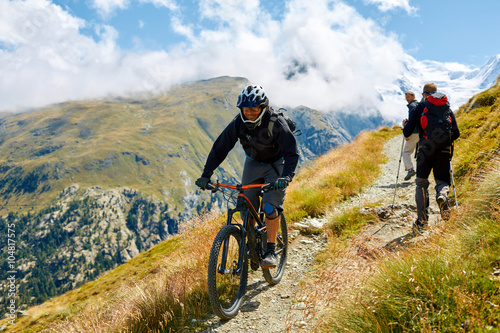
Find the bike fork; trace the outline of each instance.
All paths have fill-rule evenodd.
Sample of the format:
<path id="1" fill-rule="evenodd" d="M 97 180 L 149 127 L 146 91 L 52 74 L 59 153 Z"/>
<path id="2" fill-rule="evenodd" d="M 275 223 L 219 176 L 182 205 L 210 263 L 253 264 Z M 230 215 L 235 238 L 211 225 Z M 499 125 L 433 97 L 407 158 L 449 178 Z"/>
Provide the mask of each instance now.
<path id="1" fill-rule="evenodd" d="M 246 241 L 246 232 L 245 228 L 238 224 L 234 224 L 239 227 L 241 233 L 241 237 L 239 246 L 238 261 L 236 269 L 232 268 L 229 270 L 227 269 L 227 265 L 232 266 L 232 263 L 227 263 L 229 240 L 225 239 L 223 242 L 222 248 L 221 261 L 220 265 L 218 269 L 218 273 L 222 275 L 227 274 L 240 274 L 243 266 L 243 259 L 245 254 L 246 248 L 245 239 Z M 228 218 L 228 224 L 229 226 L 232 217 L 230 215 Z"/>
<path id="2" fill-rule="evenodd" d="M 220 265 L 218 269 L 218 273 L 222 275 L 229 273 L 231 273 L 230 272 L 226 270 L 226 266 L 228 247 L 228 239 L 224 239 L 222 248 L 222 252 Z"/>

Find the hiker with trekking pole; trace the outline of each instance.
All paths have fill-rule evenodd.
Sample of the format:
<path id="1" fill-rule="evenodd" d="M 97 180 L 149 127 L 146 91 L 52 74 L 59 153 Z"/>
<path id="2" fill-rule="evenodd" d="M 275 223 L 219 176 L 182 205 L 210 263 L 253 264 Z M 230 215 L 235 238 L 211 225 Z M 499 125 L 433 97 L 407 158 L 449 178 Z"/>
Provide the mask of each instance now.
<path id="1" fill-rule="evenodd" d="M 454 114 L 451 109 L 446 95 L 437 91 L 436 83 L 426 83 L 423 88 L 423 100 L 410 112 L 408 120 L 404 123 L 403 133 L 406 138 L 411 136 L 415 128 L 418 128 L 419 134 L 417 157 L 416 186 L 415 198 L 417 207 L 417 219 L 413 225 L 413 231 L 420 233 L 428 226 L 428 218 L 429 196 L 428 189 L 430 172 L 433 171 L 435 182 L 436 198 L 443 220 L 448 220 L 450 215 L 450 209 L 448 201 L 452 174 L 451 163 L 453 152 L 453 143 L 460 135 Z"/>
<path id="2" fill-rule="evenodd" d="M 391 208 L 394 209 L 394 206 L 399 177 L 399 172 L 402 158 L 405 166 L 405 171 L 408 171 L 404 179 L 406 181 L 410 180 L 410 178 L 416 175 L 411 156 L 416 149 L 417 144 L 419 140 L 419 132 L 418 127 L 415 127 L 412 134 L 408 137 L 403 137 L 397 175 L 396 180 L 395 189 L 392 203 Z M 407 91 L 405 94 L 405 98 L 409 104 L 407 104 L 408 110 L 408 117 L 418 105 L 418 102 L 415 98 L 415 94 L 411 91 Z M 402 123 L 403 127 L 404 127 L 409 118 L 405 118 Z"/>
<path id="3" fill-rule="evenodd" d="M 410 178 L 416 175 L 416 172 L 413 165 L 411 157 L 416 148 L 417 144 L 419 140 L 419 132 L 418 127 L 415 127 L 412 133 L 409 137 L 404 137 L 405 143 L 404 149 L 402 152 L 402 156 L 405 168 L 405 170 L 407 173 L 404 179 L 406 181 L 410 180 Z M 418 102 L 415 98 L 415 94 L 411 91 L 407 91 L 405 94 L 405 98 L 408 103 L 407 105 L 408 109 L 408 117 L 418 105 Z M 403 120 L 403 127 L 408 120 L 407 118 Z"/>

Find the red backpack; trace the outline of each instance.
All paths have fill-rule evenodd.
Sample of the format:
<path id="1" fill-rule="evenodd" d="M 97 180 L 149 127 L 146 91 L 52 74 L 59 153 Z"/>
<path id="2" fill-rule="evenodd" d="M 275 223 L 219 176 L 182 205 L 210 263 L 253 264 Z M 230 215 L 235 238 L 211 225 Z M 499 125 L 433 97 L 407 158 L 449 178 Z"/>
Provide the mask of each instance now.
<path id="1" fill-rule="evenodd" d="M 442 93 L 437 92 L 426 98 L 425 107 L 420 119 L 420 124 L 422 131 L 422 137 L 425 141 L 423 142 L 432 143 L 437 148 L 442 148 L 451 146 L 452 142 L 451 138 L 452 120 L 452 112 L 446 95 Z"/>

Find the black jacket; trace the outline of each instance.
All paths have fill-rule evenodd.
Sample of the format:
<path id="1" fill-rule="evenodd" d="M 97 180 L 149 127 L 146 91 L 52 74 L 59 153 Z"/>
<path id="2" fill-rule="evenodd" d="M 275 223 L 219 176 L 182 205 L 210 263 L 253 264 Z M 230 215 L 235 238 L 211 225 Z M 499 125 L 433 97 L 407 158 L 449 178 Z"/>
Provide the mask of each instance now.
<path id="1" fill-rule="evenodd" d="M 419 104 L 417 100 L 415 99 L 408 104 L 407 103 L 408 111 L 408 120 L 410 116 L 410 115 L 418 105 Z M 419 133 L 419 130 L 417 126 L 416 125 L 412 133 Z"/>
<path id="2" fill-rule="evenodd" d="M 247 156 L 248 157 L 262 163 L 273 163 L 283 158 L 285 162 L 282 176 L 287 176 L 293 178 L 295 170 L 299 158 L 297 144 L 294 136 L 283 118 L 279 116 L 274 124 L 272 136 L 268 129 L 272 109 L 268 109 L 263 116 L 261 125 L 254 130 L 248 130 L 239 114 L 232 120 L 215 141 L 213 146 L 208 156 L 202 176 L 209 178 L 213 175 L 214 170 L 221 164 L 235 145 L 239 139 Z"/>

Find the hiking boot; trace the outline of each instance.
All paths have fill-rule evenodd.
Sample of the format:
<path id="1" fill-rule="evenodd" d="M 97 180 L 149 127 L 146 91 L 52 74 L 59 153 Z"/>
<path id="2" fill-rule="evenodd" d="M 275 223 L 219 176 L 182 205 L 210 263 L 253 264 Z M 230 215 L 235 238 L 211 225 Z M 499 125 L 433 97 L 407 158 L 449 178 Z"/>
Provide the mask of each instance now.
<path id="1" fill-rule="evenodd" d="M 413 224 L 412 227 L 412 233 L 415 235 L 419 235 L 423 233 L 428 226 L 427 222 L 423 222 L 417 219 Z"/>
<path id="2" fill-rule="evenodd" d="M 264 268 L 273 268 L 277 266 L 277 260 L 274 251 L 267 250 L 265 253 L 261 263 L 261 267 Z"/>
<path id="3" fill-rule="evenodd" d="M 448 202 L 448 198 L 442 195 L 439 195 L 437 199 L 437 203 L 438 203 L 442 219 L 446 221 L 449 220 L 450 216 L 450 210 Z"/>
<path id="4" fill-rule="evenodd" d="M 416 175 L 416 172 L 413 168 L 411 171 L 410 169 L 404 179 L 406 181 L 410 180 L 410 178 Z"/>

